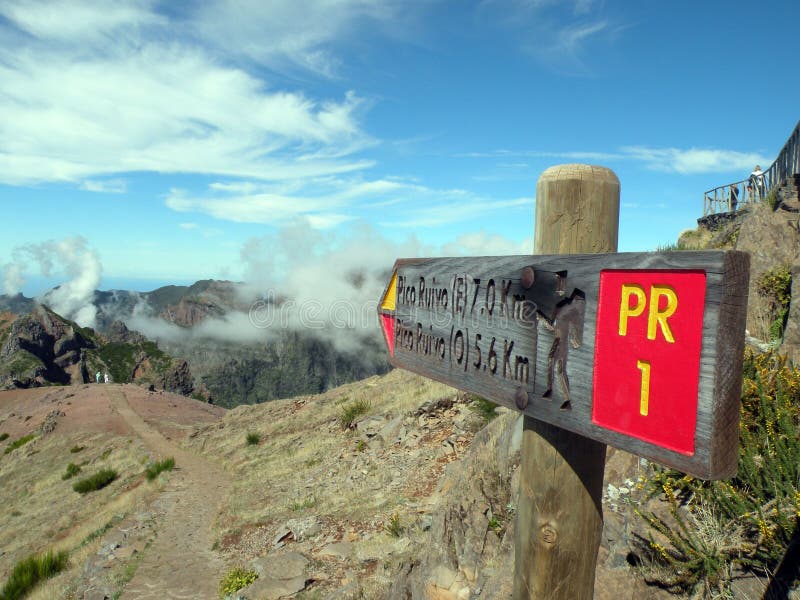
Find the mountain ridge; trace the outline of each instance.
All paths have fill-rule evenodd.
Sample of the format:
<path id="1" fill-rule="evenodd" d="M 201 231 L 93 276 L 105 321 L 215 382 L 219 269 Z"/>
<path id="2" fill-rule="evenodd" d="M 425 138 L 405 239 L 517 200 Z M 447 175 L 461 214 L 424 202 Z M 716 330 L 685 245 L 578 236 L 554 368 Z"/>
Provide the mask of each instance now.
<path id="1" fill-rule="evenodd" d="M 255 403 L 307 393 L 318 393 L 339 385 L 388 370 L 383 358 L 383 347 L 378 333 L 357 336 L 345 331 L 354 340 L 352 349 L 341 349 L 334 336 L 322 330 L 277 324 L 271 328 L 262 328 L 251 319 L 250 288 L 240 282 L 206 279 L 187 286 L 169 285 L 147 292 L 121 290 L 95 291 L 92 296 L 96 314 L 96 328 L 101 333 L 109 331 L 115 322 L 121 322 L 155 340 L 165 352 L 185 359 L 203 395 L 224 406 Z M 18 296 L 0 296 L 0 308 L 23 310 L 35 304 L 36 300 Z M 283 300 L 269 301 L 278 311 Z"/>
<path id="2" fill-rule="evenodd" d="M 87 383 L 110 376 L 111 380 L 121 383 L 133 382 L 186 395 L 197 391 L 191 372 L 185 360 L 175 358 L 159 349 L 158 345 L 139 333 L 130 330 L 121 322 L 113 323 L 105 335 L 60 316 L 45 305 L 39 304 L 29 314 L 0 313 L 0 388 L 6 389 Z"/>

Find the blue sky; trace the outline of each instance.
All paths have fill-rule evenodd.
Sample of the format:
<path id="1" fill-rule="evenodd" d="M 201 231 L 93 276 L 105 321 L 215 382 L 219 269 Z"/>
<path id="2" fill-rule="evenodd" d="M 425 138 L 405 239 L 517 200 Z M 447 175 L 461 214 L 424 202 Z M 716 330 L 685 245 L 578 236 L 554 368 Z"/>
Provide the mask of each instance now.
<path id="1" fill-rule="evenodd" d="M 6 292 L 22 289 L 30 294 L 61 280 L 85 276 L 87 286 L 147 288 L 205 278 L 277 278 L 294 264 L 334 253 L 343 262 L 387 265 L 401 253 L 452 254 L 524 253 L 531 248 L 536 180 L 546 167 L 579 161 L 613 168 L 621 180 L 620 251 L 644 251 L 672 242 L 701 215 L 703 191 L 747 176 L 755 163 L 770 164 L 799 119 L 796 36 L 800 2 L 533 0 L 438 1 L 434 0 L 240 0 L 197 2 L 54 0 L 43 2 L 4 0 L 0 5 L 0 195 L 3 212 L 0 258 Z"/>

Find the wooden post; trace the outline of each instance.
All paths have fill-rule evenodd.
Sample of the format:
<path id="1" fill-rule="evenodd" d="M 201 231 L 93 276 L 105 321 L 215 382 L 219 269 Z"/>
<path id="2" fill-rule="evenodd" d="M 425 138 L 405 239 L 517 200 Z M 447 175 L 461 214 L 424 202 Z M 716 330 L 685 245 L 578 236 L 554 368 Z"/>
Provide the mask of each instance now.
<path id="1" fill-rule="evenodd" d="M 602 534 L 602 491 L 606 451 L 604 444 L 524 416 L 515 548 L 514 600 L 590 600 L 593 595 L 596 562 Z M 604 167 L 574 164 L 551 167 L 542 174 L 537 184 L 534 254 L 602 253 L 617 251 L 620 184 L 614 172 Z"/>

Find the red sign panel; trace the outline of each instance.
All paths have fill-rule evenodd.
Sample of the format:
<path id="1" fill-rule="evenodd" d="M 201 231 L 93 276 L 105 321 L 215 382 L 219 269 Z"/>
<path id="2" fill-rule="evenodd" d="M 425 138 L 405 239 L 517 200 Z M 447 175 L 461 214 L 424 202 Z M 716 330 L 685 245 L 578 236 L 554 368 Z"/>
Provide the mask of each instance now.
<path id="1" fill-rule="evenodd" d="M 594 424 L 688 455 L 694 455 L 703 318 L 706 286 L 705 272 L 681 270 L 603 270 L 600 275 L 595 352 L 592 417 Z"/>

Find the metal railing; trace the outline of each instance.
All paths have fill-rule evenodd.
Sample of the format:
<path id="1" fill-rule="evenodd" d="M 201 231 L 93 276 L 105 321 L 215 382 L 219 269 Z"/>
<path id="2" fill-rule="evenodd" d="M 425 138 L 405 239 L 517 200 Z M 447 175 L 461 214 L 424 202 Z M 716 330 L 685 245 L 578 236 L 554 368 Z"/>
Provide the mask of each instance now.
<path id="1" fill-rule="evenodd" d="M 725 185 L 704 192 L 704 216 L 720 212 L 731 212 L 745 205 L 764 199 L 769 192 L 791 176 L 800 173 L 800 120 L 775 160 L 769 168 L 762 173 L 761 182 L 754 181 L 750 178 Z M 734 187 L 738 193 L 732 195 Z"/>
<path id="2" fill-rule="evenodd" d="M 743 180 L 721 186 L 705 192 L 704 197 L 704 211 L 703 216 L 716 213 L 725 212 L 732 212 L 741 208 L 745 205 L 759 201 L 765 196 L 766 192 L 769 188 L 765 180 L 764 186 L 752 186 L 749 179 Z M 734 187 L 736 190 L 736 195 L 732 194 Z"/>

